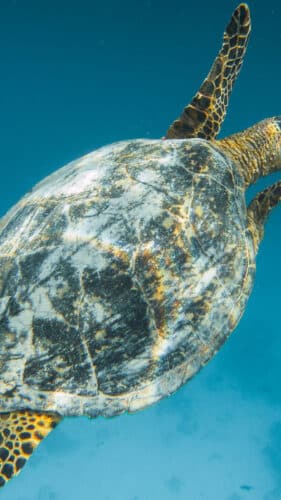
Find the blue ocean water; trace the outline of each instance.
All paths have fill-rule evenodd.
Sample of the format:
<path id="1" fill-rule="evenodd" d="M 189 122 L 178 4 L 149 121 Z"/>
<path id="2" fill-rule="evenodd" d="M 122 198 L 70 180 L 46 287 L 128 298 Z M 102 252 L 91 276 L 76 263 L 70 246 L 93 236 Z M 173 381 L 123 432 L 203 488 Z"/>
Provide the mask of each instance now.
<path id="1" fill-rule="evenodd" d="M 39 180 L 64 164 L 102 145 L 119 140 L 140 137 L 159 138 L 196 91 L 205 76 L 220 45 L 223 30 L 237 4 L 232 0 L 204 0 L 200 2 L 153 0 L 108 2 L 61 0 L 7 0 L 0 3 L 1 112 L 0 116 L 1 200 L 1 215 Z M 173 396 L 138 414 L 107 420 L 67 419 L 42 443 L 21 474 L 1 491 L 1 498 L 8 500 L 74 500 L 78 499 L 113 500 L 272 500 L 281 499 L 281 373 L 280 280 L 281 208 L 277 208 L 268 222 L 264 241 L 260 249 L 255 287 L 244 316 L 235 332 L 216 357 L 190 382 Z M 253 30 L 245 63 L 233 94 L 221 136 L 243 129 L 265 117 L 280 114 L 281 58 L 281 5 L 279 0 L 251 1 Z M 277 174 L 252 188 L 249 197 L 276 178 Z"/>

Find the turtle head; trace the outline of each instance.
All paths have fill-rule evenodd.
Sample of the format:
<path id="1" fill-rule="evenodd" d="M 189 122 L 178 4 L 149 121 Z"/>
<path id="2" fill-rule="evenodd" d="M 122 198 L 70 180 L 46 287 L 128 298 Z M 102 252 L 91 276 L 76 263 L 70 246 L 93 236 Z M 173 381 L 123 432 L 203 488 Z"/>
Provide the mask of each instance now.
<path id="1" fill-rule="evenodd" d="M 245 180 L 245 186 L 247 187 L 255 182 L 259 178 L 270 174 L 281 169 L 281 116 L 276 116 L 262 121 L 249 128 L 242 132 L 230 136 L 216 142 L 219 148 L 229 157 L 234 161 L 240 170 Z"/>

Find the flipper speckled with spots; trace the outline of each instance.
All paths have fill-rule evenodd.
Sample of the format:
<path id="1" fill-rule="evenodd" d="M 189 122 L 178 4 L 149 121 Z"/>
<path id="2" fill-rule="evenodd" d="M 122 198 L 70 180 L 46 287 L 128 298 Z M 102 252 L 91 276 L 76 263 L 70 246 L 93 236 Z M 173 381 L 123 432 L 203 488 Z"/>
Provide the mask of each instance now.
<path id="1" fill-rule="evenodd" d="M 40 413 L 32 411 L 19 411 L 21 412 L 0 413 L 0 486 L 4 486 L 7 481 L 19 473 L 34 450 L 40 443 L 58 423 L 60 419 L 59 415 L 55 414 Z"/>
<path id="2" fill-rule="evenodd" d="M 183 138 L 200 137 L 208 140 L 216 137 L 219 131 L 226 112 L 233 85 L 239 73 L 247 47 L 251 26 L 249 9 L 246 4 L 240 4 L 233 14 L 224 34 L 222 47 L 211 68 L 210 72 L 197 93 L 189 105 L 185 107 L 179 119 L 173 122 L 166 134 L 166 138 L 170 139 L 175 138 Z"/>

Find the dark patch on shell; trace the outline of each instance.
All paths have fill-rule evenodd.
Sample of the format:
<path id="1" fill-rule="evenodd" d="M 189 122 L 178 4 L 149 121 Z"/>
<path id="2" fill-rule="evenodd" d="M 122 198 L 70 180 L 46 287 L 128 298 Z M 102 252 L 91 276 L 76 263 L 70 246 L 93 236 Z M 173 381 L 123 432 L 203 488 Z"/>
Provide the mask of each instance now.
<path id="1" fill-rule="evenodd" d="M 76 329 L 60 321 L 54 319 L 50 320 L 41 318 L 33 321 L 33 343 L 35 352 L 40 352 L 43 348 L 44 356 L 38 354 L 27 361 L 24 372 L 24 382 L 45 391 L 59 389 L 72 390 L 83 393 L 83 389 L 91 375 L 92 368 L 88 361 L 86 353 L 83 347 L 79 333 Z"/>
<path id="2" fill-rule="evenodd" d="M 94 365 L 99 387 L 104 393 L 114 395 L 125 392 L 136 387 L 147 374 L 148 366 L 137 372 L 132 370 L 131 375 L 126 368 L 126 363 L 133 360 L 142 355 L 147 357 L 149 366 L 149 348 L 153 342 L 152 335 L 149 324 L 149 311 L 141 290 L 135 285 L 130 274 L 126 272 L 124 264 L 115 260 L 106 269 L 98 274 L 86 269 L 83 278 L 83 285 L 87 294 L 94 295 L 97 302 L 101 302 L 108 315 L 102 323 L 93 324 L 91 329 L 84 334 Z"/>

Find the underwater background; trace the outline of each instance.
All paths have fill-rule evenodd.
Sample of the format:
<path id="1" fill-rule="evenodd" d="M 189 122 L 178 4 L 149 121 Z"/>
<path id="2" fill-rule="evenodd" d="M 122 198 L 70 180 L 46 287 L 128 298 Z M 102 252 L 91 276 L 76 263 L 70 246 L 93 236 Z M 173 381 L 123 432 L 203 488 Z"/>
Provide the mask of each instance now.
<path id="1" fill-rule="evenodd" d="M 0 0 L 0 129 L 0 209 L 1 215 L 38 181 L 64 164 L 101 146 L 119 140 L 142 137 L 159 138 L 198 89 L 220 46 L 224 28 L 237 4 L 231 0 L 172 1 L 159 0 L 121 1 L 71 0 Z M 42 443 L 19 477 L 9 483 L 0 493 L 2 500 L 173 500 L 281 500 L 281 270 L 280 261 L 281 239 L 281 206 L 270 217 L 258 257 L 255 287 L 242 320 L 234 333 L 215 358 L 191 381 L 173 396 L 142 412 L 109 420 L 67 419 Z M 253 28 L 245 63 L 235 86 L 221 136 L 243 129 L 266 117 L 281 114 L 281 0 L 251 0 Z M 272 181 L 281 177 L 281 173 L 258 183 L 249 193 L 249 197 Z"/>

